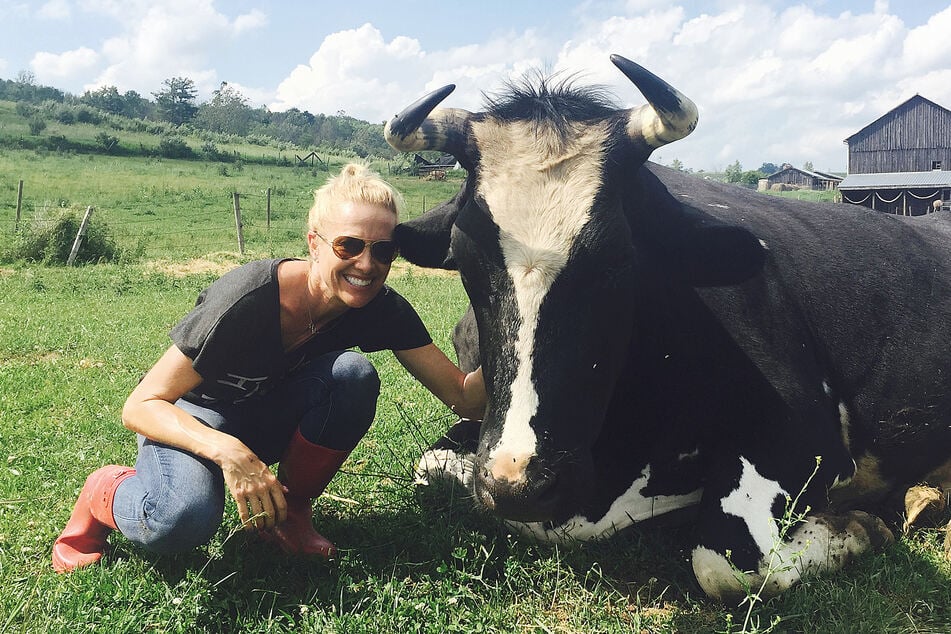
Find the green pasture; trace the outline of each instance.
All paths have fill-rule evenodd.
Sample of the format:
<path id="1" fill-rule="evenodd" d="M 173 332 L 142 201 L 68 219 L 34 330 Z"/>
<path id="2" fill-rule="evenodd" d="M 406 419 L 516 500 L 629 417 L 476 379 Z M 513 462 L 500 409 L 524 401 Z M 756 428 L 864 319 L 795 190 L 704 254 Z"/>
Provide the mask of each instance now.
<path id="1" fill-rule="evenodd" d="M 746 609 L 731 610 L 702 597 L 689 564 L 692 527 L 629 530 L 607 543 L 560 546 L 535 543 L 516 536 L 499 522 L 473 511 L 465 493 L 415 488 L 410 471 L 421 450 L 454 421 L 449 412 L 406 374 L 389 352 L 371 355 L 382 377 L 383 389 L 374 426 L 317 504 L 319 528 L 342 549 L 336 562 L 296 560 L 236 529 L 238 515 L 230 501 L 221 530 L 208 546 L 171 558 L 142 553 L 118 535 L 102 564 L 67 576 L 53 573 L 49 549 L 65 522 L 86 475 L 103 464 L 133 462 L 136 440 L 119 422 L 119 411 L 134 383 L 168 345 L 167 330 L 191 307 L 197 294 L 223 270 L 252 258 L 304 254 L 303 223 L 311 192 L 327 175 L 304 168 L 246 165 L 237 170 L 213 163 L 40 153 L 0 149 L 0 242 L 12 239 L 17 180 L 25 180 L 23 222 L 33 222 L 58 209 L 95 207 L 94 221 L 105 223 L 130 254 L 121 263 L 69 268 L 15 262 L 0 267 L 0 632 L 399 632 L 763 632 L 947 632 L 951 627 L 951 570 L 943 555 L 943 531 L 925 528 L 884 551 L 864 558 L 839 575 L 809 579 L 782 597 L 758 606 L 745 624 Z M 397 261 L 390 282 L 416 306 L 440 346 L 450 352 L 449 332 L 467 304 L 457 276 L 425 271 Z M 393 178 L 406 197 L 410 216 L 452 195 L 460 183 Z M 246 254 L 237 255 L 231 195 L 240 192 L 246 232 Z M 272 190 L 271 228 L 266 228 L 263 191 Z"/>

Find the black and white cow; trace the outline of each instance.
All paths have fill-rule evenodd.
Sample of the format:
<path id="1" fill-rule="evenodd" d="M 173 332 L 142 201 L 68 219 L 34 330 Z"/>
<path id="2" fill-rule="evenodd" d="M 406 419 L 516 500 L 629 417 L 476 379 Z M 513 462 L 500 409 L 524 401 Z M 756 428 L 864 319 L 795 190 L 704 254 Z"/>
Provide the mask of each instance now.
<path id="1" fill-rule="evenodd" d="M 420 460 L 423 479 L 451 473 L 472 487 L 478 503 L 530 534 L 546 540 L 604 538 L 629 525 L 692 508 L 700 537 L 691 557 L 698 582 L 708 595 L 729 601 L 744 596 L 744 585 L 768 581 L 767 594 L 783 591 L 807 572 L 838 569 L 854 556 L 892 541 L 891 532 L 879 518 L 864 511 L 922 481 L 944 486 L 951 475 L 951 225 L 946 214 L 904 219 L 846 205 L 820 205 L 773 198 L 644 163 L 653 149 L 691 133 L 698 117 L 694 104 L 660 79 L 628 60 L 613 55 L 612 62 L 644 93 L 649 105 L 621 110 L 599 92 L 543 80 L 515 85 L 478 113 L 437 107 L 452 86 L 427 96 L 387 123 L 387 140 L 399 150 L 436 149 L 453 153 L 469 174 L 456 198 L 396 229 L 403 255 L 421 265 L 459 269 L 473 308 L 455 332 L 461 361 L 467 368 L 483 365 L 489 400 L 482 427 L 463 421 Z"/>

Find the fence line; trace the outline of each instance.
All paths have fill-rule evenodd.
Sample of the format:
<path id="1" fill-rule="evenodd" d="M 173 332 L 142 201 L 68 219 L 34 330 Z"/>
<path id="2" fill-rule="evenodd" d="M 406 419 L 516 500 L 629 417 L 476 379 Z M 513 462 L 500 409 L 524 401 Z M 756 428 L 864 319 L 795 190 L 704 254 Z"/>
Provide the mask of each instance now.
<path id="1" fill-rule="evenodd" d="M 15 205 L 0 205 L 0 249 L 27 231 L 41 232 L 52 228 L 64 211 L 80 216 L 83 208 L 95 208 L 95 217 L 86 220 L 90 225 L 104 227 L 107 234 L 123 251 L 143 257 L 194 258 L 217 252 L 236 252 L 244 255 L 246 245 L 251 251 L 293 256 L 307 250 L 304 235 L 307 211 L 301 210 L 300 197 L 296 193 L 275 195 L 270 188 L 249 194 L 233 192 L 210 205 L 208 196 L 189 201 L 138 201 L 113 204 L 85 200 L 81 207 L 75 202 L 68 207 L 50 203 L 51 199 L 40 196 L 23 197 L 22 180 Z M 169 205 L 184 210 L 169 213 Z M 295 209 L 293 214 L 286 213 L 289 208 Z M 199 209 L 187 210 L 190 204 Z"/>

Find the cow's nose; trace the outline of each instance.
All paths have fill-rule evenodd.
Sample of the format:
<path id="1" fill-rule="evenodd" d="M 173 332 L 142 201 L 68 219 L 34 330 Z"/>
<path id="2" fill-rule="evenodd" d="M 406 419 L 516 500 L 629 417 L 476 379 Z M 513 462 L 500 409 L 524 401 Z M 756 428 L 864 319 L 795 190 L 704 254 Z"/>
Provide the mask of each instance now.
<path id="1" fill-rule="evenodd" d="M 480 501 L 490 510 L 501 517 L 519 521 L 543 521 L 549 519 L 554 511 L 557 500 L 556 488 L 557 478 L 553 471 L 543 466 L 542 461 L 535 457 L 496 456 L 475 472 L 475 490 Z"/>

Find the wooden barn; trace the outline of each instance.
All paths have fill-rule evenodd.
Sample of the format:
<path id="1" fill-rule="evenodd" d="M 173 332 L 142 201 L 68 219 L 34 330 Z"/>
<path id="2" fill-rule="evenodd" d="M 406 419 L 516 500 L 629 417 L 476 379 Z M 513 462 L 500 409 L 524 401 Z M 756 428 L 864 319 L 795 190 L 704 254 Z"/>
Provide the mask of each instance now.
<path id="1" fill-rule="evenodd" d="M 885 212 L 906 215 L 921 215 L 951 204 L 951 111 L 919 95 L 915 95 L 847 139 L 849 175 L 838 185 L 845 202 L 860 205 Z"/>
<path id="2" fill-rule="evenodd" d="M 842 177 L 826 173 L 796 168 L 789 164 L 784 164 L 780 170 L 762 180 L 760 189 L 779 190 L 786 189 L 831 190 L 836 189 Z"/>

